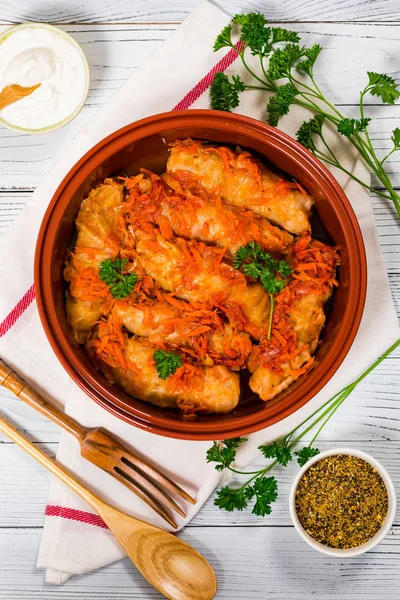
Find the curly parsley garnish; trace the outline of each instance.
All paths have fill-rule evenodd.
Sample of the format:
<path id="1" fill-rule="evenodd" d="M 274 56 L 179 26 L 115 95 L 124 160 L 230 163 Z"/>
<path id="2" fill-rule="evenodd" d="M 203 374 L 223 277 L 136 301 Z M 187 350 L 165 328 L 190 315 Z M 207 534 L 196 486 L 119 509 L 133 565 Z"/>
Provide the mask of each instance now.
<path id="1" fill-rule="evenodd" d="M 219 508 L 230 512 L 236 510 L 242 511 L 248 507 L 249 501 L 255 500 L 252 510 L 253 515 L 264 516 L 270 514 L 272 510 L 272 505 L 278 497 L 278 483 L 274 476 L 266 476 L 267 472 L 277 463 L 286 466 L 293 457 L 285 440 L 276 442 L 269 445 L 260 446 L 259 449 L 266 458 L 274 458 L 275 460 L 272 464 L 259 470 L 248 473 L 238 470 L 232 467 L 236 457 L 236 451 L 247 438 L 235 438 L 220 442 L 214 442 L 212 447 L 208 449 L 206 456 L 207 462 L 214 462 L 216 471 L 228 469 L 234 473 L 247 474 L 252 475 L 242 486 L 232 488 L 227 485 L 218 491 L 215 503 Z M 304 448 L 302 452 L 307 451 L 312 455 L 319 450 L 312 448 Z"/>
<path id="2" fill-rule="evenodd" d="M 308 47 L 302 46 L 299 34 L 280 27 L 272 27 L 262 13 L 236 14 L 217 38 L 214 47 L 215 51 L 225 48 L 235 49 L 239 56 L 250 78 L 246 77 L 246 84 L 237 74 L 230 77 L 222 73 L 216 74 L 210 89 L 211 108 L 229 111 L 239 106 L 241 92 L 257 89 L 272 93 L 267 102 L 266 108 L 269 125 L 277 126 L 281 116 L 288 114 L 291 106 L 296 105 L 306 108 L 315 114 L 315 119 L 303 124 L 297 134 L 298 139 L 321 160 L 342 170 L 359 183 L 378 195 L 392 200 L 400 217 L 400 194 L 395 189 L 383 165 L 389 156 L 400 149 L 400 128 L 393 129 L 392 136 L 393 147 L 383 159 L 377 156 L 369 135 L 368 128 L 371 119 L 364 116 L 364 97 L 369 94 L 379 98 L 384 103 L 391 105 L 400 97 L 398 85 L 393 78 L 386 74 L 367 72 L 368 82 L 360 93 L 359 107 L 360 119 L 348 118 L 326 97 L 319 87 L 314 74 L 314 66 L 323 48 L 318 43 Z M 346 136 L 376 176 L 384 188 L 372 188 L 370 183 L 359 180 L 337 157 L 331 144 L 326 140 L 322 126 L 325 120 L 342 135 Z M 249 64 L 246 57 L 248 53 L 258 58 L 258 69 L 256 60 Z M 240 36 L 237 45 L 237 32 Z"/>
<path id="3" fill-rule="evenodd" d="M 286 284 L 285 280 L 293 271 L 290 265 L 284 260 L 276 260 L 269 254 L 258 244 L 252 241 L 238 249 L 235 254 L 233 264 L 234 268 L 238 269 L 242 268 L 245 275 L 254 279 L 259 280 L 270 296 L 270 314 L 268 332 L 268 340 L 271 335 L 274 304 L 274 295 L 282 291 Z"/>
<path id="4" fill-rule="evenodd" d="M 305 447 L 300 450 L 301 451 L 296 451 L 295 454 L 297 457 L 297 461 L 301 468 L 306 463 L 310 458 L 319 454 L 319 450 L 317 448 L 309 447 Z"/>
<path id="5" fill-rule="evenodd" d="M 241 81 L 240 76 L 233 76 L 231 82 L 229 79 L 224 73 L 221 72 L 216 74 L 213 82 L 214 90 L 214 99 L 212 102 L 212 108 L 216 110 L 229 111 L 233 108 L 236 108 L 239 104 L 239 93 L 245 90 L 245 84 Z"/>
<path id="6" fill-rule="evenodd" d="M 157 372 L 158 372 L 159 378 L 165 379 L 174 373 L 178 368 L 182 366 L 182 361 L 181 357 L 173 352 L 168 352 L 163 350 L 159 348 L 154 352 L 153 356 Z"/>
<path id="7" fill-rule="evenodd" d="M 119 300 L 128 296 L 131 294 L 138 280 L 138 275 L 135 273 L 124 274 L 123 270 L 128 260 L 127 258 L 121 259 L 119 258 L 113 261 L 109 259 L 104 260 L 100 265 L 99 271 L 99 275 L 102 280 L 109 288 L 111 295 L 115 298 Z"/>
<path id="8" fill-rule="evenodd" d="M 236 449 L 246 440 L 248 439 L 239 437 L 226 440 L 220 443 L 214 442 L 212 447 L 207 450 L 206 457 L 207 462 L 213 462 L 217 463 L 215 467 L 216 471 L 221 471 L 226 468 L 230 467 L 236 456 Z"/>
<path id="9" fill-rule="evenodd" d="M 292 454 L 289 447 L 281 441 L 276 441 L 270 444 L 259 446 L 259 451 L 263 454 L 265 458 L 269 459 L 274 457 L 280 465 L 286 466 L 292 459 Z"/>
<path id="10" fill-rule="evenodd" d="M 222 509 L 230 512 L 234 510 L 243 510 L 248 507 L 248 502 L 254 498 L 255 502 L 252 511 L 255 515 L 264 516 L 271 513 L 271 505 L 277 498 L 277 482 L 275 477 L 264 477 L 262 470 L 240 487 L 236 488 L 232 488 L 226 486 L 217 492 L 217 496 L 215 500 L 215 505 Z M 229 440 L 225 440 L 221 442 L 214 442 L 212 447 L 208 449 L 206 456 L 207 462 L 212 462 L 216 463 L 215 468 L 218 472 L 228 469 L 236 473 L 240 472 L 230 467 L 236 458 L 236 451 L 247 438 L 234 438 Z"/>

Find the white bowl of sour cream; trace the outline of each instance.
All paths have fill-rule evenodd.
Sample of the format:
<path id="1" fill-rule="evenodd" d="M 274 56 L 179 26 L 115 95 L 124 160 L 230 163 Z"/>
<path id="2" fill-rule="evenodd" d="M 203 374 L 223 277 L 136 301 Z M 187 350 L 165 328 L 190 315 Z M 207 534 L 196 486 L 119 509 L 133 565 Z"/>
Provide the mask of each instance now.
<path id="1" fill-rule="evenodd" d="M 25 133 L 43 133 L 53 131 L 67 124 L 79 113 L 87 98 L 90 79 L 88 62 L 79 44 L 68 34 L 58 28 L 51 25 L 38 23 L 30 23 L 15 26 L 4 32 L 0 37 L 0 90 L 9 85 L 16 84 L 28 87 L 39 83 L 42 85 L 28 96 L 8 106 L 0 111 L 0 124 L 17 131 Z"/>

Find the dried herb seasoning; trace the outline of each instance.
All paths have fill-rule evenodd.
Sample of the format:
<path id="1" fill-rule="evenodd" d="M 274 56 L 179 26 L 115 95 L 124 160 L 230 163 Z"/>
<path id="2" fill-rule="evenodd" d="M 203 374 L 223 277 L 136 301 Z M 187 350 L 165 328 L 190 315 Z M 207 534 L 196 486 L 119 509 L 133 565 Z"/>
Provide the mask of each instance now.
<path id="1" fill-rule="evenodd" d="M 319 460 L 308 469 L 300 480 L 296 492 L 295 505 L 297 514 L 301 524 L 308 534 L 317 541 L 327 546 L 335 548 L 352 548 L 363 544 L 373 537 L 383 524 L 388 508 L 388 496 L 386 487 L 380 475 L 374 467 L 360 458 L 349 455 L 334 455 Z"/>

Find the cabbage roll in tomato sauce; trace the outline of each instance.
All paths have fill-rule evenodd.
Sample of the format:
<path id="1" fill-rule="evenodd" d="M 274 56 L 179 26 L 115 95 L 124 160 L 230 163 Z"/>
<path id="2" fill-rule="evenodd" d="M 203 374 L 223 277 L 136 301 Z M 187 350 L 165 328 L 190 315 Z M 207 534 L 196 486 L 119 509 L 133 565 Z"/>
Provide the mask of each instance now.
<path id="1" fill-rule="evenodd" d="M 138 303 L 132 303 L 117 300 L 111 312 L 128 331 L 142 337 L 146 337 L 153 345 L 181 350 L 195 361 L 208 365 L 222 364 L 233 370 L 238 370 L 244 367 L 252 347 L 248 333 L 236 331 L 230 324 L 223 321 L 211 305 L 204 308 L 191 305 L 175 298 L 168 298 L 172 305 L 166 301 L 162 302 L 156 300 Z"/>
<path id="2" fill-rule="evenodd" d="M 241 330 L 246 331 L 257 339 L 268 316 L 270 298 L 260 283 L 247 283 L 244 275 L 230 265 L 221 262 L 225 251 L 192 240 L 188 241 L 178 237 L 172 243 L 160 235 L 153 236 L 137 232 L 139 240 L 136 245 L 136 251 L 140 265 L 151 278 L 165 290 L 172 292 L 177 296 L 192 302 L 210 302 L 227 314 L 231 324 Z"/>
<path id="3" fill-rule="evenodd" d="M 161 177 L 151 174 L 151 178 L 141 179 L 137 176 L 127 180 L 125 185 L 129 191 L 126 204 L 127 215 L 133 225 L 137 221 L 141 222 L 145 219 L 159 226 L 165 239 L 171 239 L 174 234 L 181 237 L 194 239 L 225 248 L 231 256 L 241 247 L 252 241 L 257 242 L 268 251 L 286 253 L 294 238 L 291 234 L 273 225 L 266 219 L 247 209 L 230 206 L 222 202 L 219 194 L 210 194 L 191 174 L 180 172 L 174 174 L 166 173 Z"/>
<path id="4" fill-rule="evenodd" d="M 64 273 L 64 278 L 69 284 L 69 289 L 66 296 L 66 307 L 68 319 L 75 337 L 78 342 L 82 343 L 93 325 L 103 313 L 104 308 L 112 301 L 108 288 L 101 280 L 98 274 L 99 266 L 104 259 L 114 259 L 118 256 L 124 233 L 120 226 L 120 208 L 123 197 L 123 186 L 107 178 L 105 182 L 90 192 L 89 196 L 83 201 L 76 220 L 77 237 L 74 250 L 67 261 Z"/>
<path id="5" fill-rule="evenodd" d="M 233 410 L 238 403 L 240 391 L 239 376 L 221 365 L 210 367 L 199 368 L 189 364 L 184 364 L 172 375 L 165 380 L 160 378 L 154 363 L 154 346 L 142 338 L 124 336 L 121 356 L 118 363 L 112 366 L 112 361 L 105 362 L 108 358 L 103 351 L 98 358 L 99 369 L 104 373 L 111 383 L 115 383 L 129 394 L 138 399 L 164 407 L 179 408 L 187 418 L 193 417 L 197 412 L 212 413 L 227 413 Z M 87 345 L 89 352 L 94 352 L 90 342 Z"/>
<path id="6" fill-rule="evenodd" d="M 295 380 L 311 368 L 314 362 L 313 355 L 318 345 L 321 332 L 326 319 L 324 308 L 336 285 L 335 272 L 340 260 L 335 248 L 312 240 L 307 236 L 302 236 L 294 246 L 292 263 L 294 270 L 292 282 L 275 298 L 272 333 L 270 338 L 264 333 L 258 346 L 254 346 L 248 362 L 248 368 L 253 373 L 250 379 L 250 388 L 266 401 L 271 399 L 284 390 Z"/>
<path id="7" fill-rule="evenodd" d="M 167 165 L 167 171 L 172 173 L 189 172 L 197 177 L 207 191 L 220 193 L 222 199 L 229 204 L 250 209 L 275 224 L 292 233 L 299 235 L 306 231 L 310 231 L 310 225 L 308 220 L 313 201 L 310 195 L 298 184 L 279 177 L 247 152 L 238 150 L 234 151 L 226 147 L 213 147 L 196 140 L 182 140 L 171 147 Z"/>

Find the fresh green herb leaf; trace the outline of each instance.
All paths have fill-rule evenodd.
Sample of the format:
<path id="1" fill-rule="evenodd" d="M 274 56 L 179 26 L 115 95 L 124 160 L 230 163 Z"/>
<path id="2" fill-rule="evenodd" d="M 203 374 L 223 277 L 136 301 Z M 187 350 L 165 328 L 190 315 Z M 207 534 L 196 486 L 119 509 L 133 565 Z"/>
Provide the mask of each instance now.
<path id="1" fill-rule="evenodd" d="M 311 119 L 309 121 L 303 122 L 296 134 L 296 137 L 300 144 L 301 144 L 306 148 L 312 151 L 316 151 L 314 136 L 320 136 L 322 132 L 322 126 L 325 119 L 324 115 L 317 114 Z"/>
<path id="2" fill-rule="evenodd" d="M 260 259 L 264 259 L 265 253 L 261 246 L 253 241 L 251 241 L 246 245 L 239 248 L 235 254 L 233 264 L 235 269 L 239 269 L 245 261 L 250 260 L 256 262 Z"/>
<path id="3" fill-rule="evenodd" d="M 261 245 L 253 241 L 238 249 L 234 256 L 234 260 L 233 262 L 234 268 L 238 269 L 242 267 L 248 269 L 252 264 L 255 267 L 254 274 L 258 274 L 259 278 L 263 274 L 271 277 L 277 273 L 283 276 L 287 276 L 292 273 L 292 269 L 288 263 L 283 260 L 279 261 L 275 260 L 272 256 L 263 249 Z"/>
<path id="4" fill-rule="evenodd" d="M 368 72 L 369 84 L 366 89 L 371 93 L 371 95 L 380 97 L 384 103 L 390 104 L 394 104 L 395 100 L 400 97 L 400 93 L 397 88 L 397 84 L 393 78 L 385 74 L 379 74 L 375 72 Z"/>
<path id="5" fill-rule="evenodd" d="M 370 118 L 362 118 L 357 120 L 349 118 L 344 118 L 338 123 L 337 128 L 338 132 L 344 136 L 349 137 L 354 134 L 360 132 L 365 131 L 368 125 L 371 120 Z"/>
<path id="6" fill-rule="evenodd" d="M 291 70 L 297 61 L 305 55 L 305 48 L 301 47 L 297 44 L 288 44 L 284 49 L 278 48 L 276 49 L 271 56 L 269 62 L 268 78 L 274 81 L 290 75 Z"/>
<path id="7" fill-rule="evenodd" d="M 241 444 L 248 439 L 239 437 L 223 441 L 220 443 L 215 441 L 212 447 L 207 450 L 206 458 L 207 462 L 213 462 L 217 463 L 215 467 L 216 470 L 221 471 L 226 468 L 229 468 L 235 459 L 236 455 L 236 451 Z"/>
<path id="8" fill-rule="evenodd" d="M 288 277 L 293 271 L 292 267 L 286 261 L 282 260 L 279 261 L 277 272 L 278 271 L 282 277 Z"/>
<path id="9" fill-rule="evenodd" d="M 317 448 L 306 446 L 300 450 L 295 452 L 295 454 L 297 457 L 297 461 L 298 463 L 301 467 L 305 465 L 306 463 L 310 458 L 319 454 L 319 450 Z"/>
<path id="10" fill-rule="evenodd" d="M 244 263 L 242 266 L 244 274 L 246 275 L 246 277 L 252 278 L 258 280 L 260 277 L 261 273 L 259 265 L 256 263 Z"/>
<path id="11" fill-rule="evenodd" d="M 248 244 L 238 249 L 234 256 L 233 264 L 235 269 L 242 269 L 246 276 L 260 281 L 270 296 L 270 314 L 268 330 L 268 340 L 271 336 L 272 324 L 274 301 L 274 295 L 279 292 L 285 287 L 286 283 L 284 278 L 289 276 L 292 272 L 291 266 L 283 260 L 277 261 L 258 244 L 253 241 Z"/>
<path id="12" fill-rule="evenodd" d="M 221 471 L 230 465 L 234 457 L 234 455 L 232 459 L 223 455 L 223 449 L 221 449 L 219 443 L 216 441 L 214 441 L 213 446 L 207 450 L 206 455 L 206 463 L 214 462 L 217 463 L 214 468 L 218 471 Z"/>
<path id="13" fill-rule="evenodd" d="M 286 284 L 284 280 L 276 278 L 276 271 L 275 273 L 265 269 L 261 274 L 259 279 L 263 286 L 270 295 L 273 296 L 279 292 L 282 291 Z"/>
<path id="14" fill-rule="evenodd" d="M 280 465 L 286 466 L 292 459 L 292 455 L 289 447 L 284 443 L 280 441 L 276 441 L 270 444 L 257 447 L 266 459 L 275 458 Z"/>
<path id="15" fill-rule="evenodd" d="M 227 448 L 237 450 L 241 444 L 247 441 L 247 438 L 241 437 L 237 437 L 235 438 L 227 439 L 222 442 Z"/>
<path id="16" fill-rule="evenodd" d="M 391 138 L 395 148 L 400 148 L 400 128 L 395 128 L 392 133 L 392 137 Z"/>
<path id="17" fill-rule="evenodd" d="M 224 27 L 220 34 L 218 35 L 216 39 L 213 47 L 214 51 L 217 51 L 225 47 L 232 47 L 233 45 L 231 38 L 232 30 L 232 26 L 233 25 L 229 24 L 228 25 Z"/>
<path id="18" fill-rule="evenodd" d="M 288 83 L 279 87 L 275 95 L 270 98 L 267 104 L 268 123 L 273 126 L 277 126 L 280 117 L 284 115 L 288 114 L 290 107 L 292 104 L 295 97 L 298 93 L 297 89 L 290 83 Z"/>
<path id="19" fill-rule="evenodd" d="M 278 487 L 276 478 L 272 476 L 268 477 L 260 476 L 255 479 L 252 485 L 245 486 L 244 495 L 247 500 L 250 500 L 255 497 L 256 501 L 252 511 L 253 514 L 260 516 L 265 516 L 271 513 L 272 509 L 271 504 L 275 502 L 278 496 Z"/>
<path id="20" fill-rule="evenodd" d="M 138 275 L 135 273 L 124 274 L 123 270 L 128 260 L 127 258 L 121 259 L 119 258 L 113 261 L 109 259 L 104 260 L 100 265 L 99 270 L 99 275 L 102 280 L 109 288 L 111 294 L 114 298 L 119 299 L 129 296 L 132 292 L 138 280 Z"/>
<path id="21" fill-rule="evenodd" d="M 165 379 L 169 376 L 173 374 L 178 368 L 182 366 L 182 361 L 181 357 L 173 352 L 167 352 L 160 348 L 154 352 L 153 357 L 158 374 L 160 379 Z"/>
<path id="22" fill-rule="evenodd" d="M 226 485 L 223 489 L 218 490 L 216 498 L 214 501 L 214 504 L 223 510 L 230 512 L 237 510 L 241 511 L 247 508 L 248 504 L 245 497 L 243 488 L 233 489 Z"/>
<path id="23" fill-rule="evenodd" d="M 296 43 L 300 41 L 300 38 L 297 32 L 290 31 L 279 27 L 273 27 L 272 30 L 272 44 L 283 42 L 287 42 Z"/>
<path id="24" fill-rule="evenodd" d="M 271 49 L 270 38 L 271 40 L 271 28 L 267 27 L 268 22 L 264 15 L 260 13 L 250 13 L 246 14 L 238 14 L 233 17 L 232 22 L 241 26 L 240 38 L 242 42 L 244 42 L 253 55 L 267 56 Z"/>
<path id="25" fill-rule="evenodd" d="M 237 14 L 232 17 L 232 23 L 240 25 L 240 26 L 248 24 L 251 20 L 254 14 L 258 14 L 256 13 L 244 13 L 242 14 Z M 265 23 L 267 22 L 264 15 L 260 13 L 260 19 L 265 21 Z"/>
<path id="26" fill-rule="evenodd" d="M 223 73 L 217 73 L 215 76 L 210 89 L 211 107 L 216 110 L 230 111 L 239 105 L 239 93 L 245 90 L 245 85 L 238 75 L 232 77 L 232 80 L 229 80 L 228 76 Z"/>
<path id="27" fill-rule="evenodd" d="M 311 75 L 312 69 L 319 55 L 323 48 L 318 44 L 314 44 L 312 47 L 308 48 L 304 51 L 304 54 L 307 58 L 296 65 L 296 69 L 299 71 L 304 72 Z"/>

